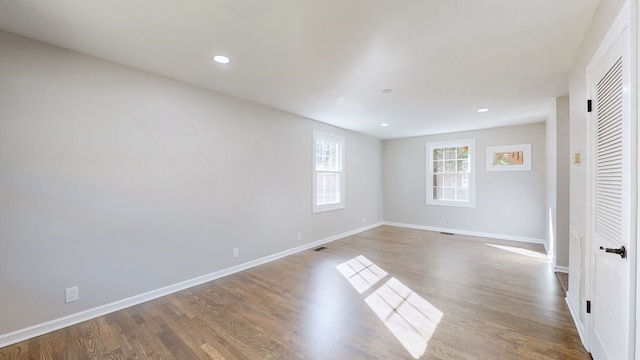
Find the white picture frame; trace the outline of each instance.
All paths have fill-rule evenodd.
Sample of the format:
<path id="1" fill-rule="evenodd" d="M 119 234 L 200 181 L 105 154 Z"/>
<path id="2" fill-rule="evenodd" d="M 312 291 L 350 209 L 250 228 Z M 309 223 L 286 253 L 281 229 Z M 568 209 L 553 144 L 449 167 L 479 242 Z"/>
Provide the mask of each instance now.
<path id="1" fill-rule="evenodd" d="M 486 171 L 531 171 L 532 167 L 531 148 L 531 144 L 516 144 L 512 145 L 486 146 Z"/>

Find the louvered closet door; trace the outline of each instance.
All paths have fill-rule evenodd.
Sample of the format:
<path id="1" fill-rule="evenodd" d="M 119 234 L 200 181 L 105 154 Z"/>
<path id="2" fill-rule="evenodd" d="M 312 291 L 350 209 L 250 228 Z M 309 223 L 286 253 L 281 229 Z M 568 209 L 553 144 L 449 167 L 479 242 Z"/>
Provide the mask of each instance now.
<path id="1" fill-rule="evenodd" d="M 630 358 L 629 344 L 630 286 L 630 268 L 629 253 L 631 205 L 630 196 L 630 154 L 631 150 L 629 98 L 627 92 L 629 81 L 629 66 L 626 54 L 628 31 L 623 31 L 613 45 L 599 61 L 590 77 L 591 92 L 594 97 L 594 107 L 590 117 L 592 138 L 591 191 L 591 252 L 592 256 L 591 269 L 591 349 L 593 358 L 597 360 L 622 360 Z M 620 250 L 623 246 L 627 251 L 625 259 L 619 254 L 608 251 Z"/>

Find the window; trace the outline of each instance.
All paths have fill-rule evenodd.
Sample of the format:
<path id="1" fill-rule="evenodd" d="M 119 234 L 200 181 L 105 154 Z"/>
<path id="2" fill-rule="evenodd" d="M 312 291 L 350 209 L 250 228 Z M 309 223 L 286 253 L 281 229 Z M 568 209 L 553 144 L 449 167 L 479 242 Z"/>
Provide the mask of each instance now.
<path id="1" fill-rule="evenodd" d="M 313 135 L 314 151 L 313 192 L 313 212 L 321 212 L 345 208 L 344 193 L 345 184 L 344 165 L 344 146 L 345 142 L 343 137 L 338 136 L 318 131 L 314 131 Z"/>
<path id="2" fill-rule="evenodd" d="M 427 153 L 427 169 L 426 204 L 431 205 L 460 206 L 475 207 L 475 139 L 470 139 L 462 140 L 432 143 L 427 143 L 426 147 Z"/>

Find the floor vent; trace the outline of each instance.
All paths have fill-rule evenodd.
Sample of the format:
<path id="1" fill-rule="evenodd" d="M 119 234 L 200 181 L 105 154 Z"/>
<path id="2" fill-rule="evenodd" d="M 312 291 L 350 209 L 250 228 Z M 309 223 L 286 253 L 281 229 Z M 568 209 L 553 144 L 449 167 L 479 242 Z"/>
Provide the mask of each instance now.
<path id="1" fill-rule="evenodd" d="M 320 246 L 322 247 L 319 247 L 313 250 L 314 251 L 322 251 L 327 249 L 328 248 L 324 246 Z"/>
<path id="2" fill-rule="evenodd" d="M 440 234 L 447 235 L 454 235 L 454 233 L 444 232 L 440 232 Z"/>

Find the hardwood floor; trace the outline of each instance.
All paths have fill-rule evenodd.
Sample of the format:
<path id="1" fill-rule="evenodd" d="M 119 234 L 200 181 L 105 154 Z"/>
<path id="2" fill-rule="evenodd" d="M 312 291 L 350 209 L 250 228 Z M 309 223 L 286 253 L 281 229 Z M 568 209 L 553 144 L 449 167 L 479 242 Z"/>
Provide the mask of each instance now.
<path id="1" fill-rule="evenodd" d="M 325 250 L 303 252 L 193 288 L 0 349 L 0 359 L 200 359 L 205 360 L 260 359 L 590 359 L 581 344 L 565 303 L 561 287 L 548 262 L 540 258 L 543 249 L 540 245 L 526 244 L 392 227 L 383 226 L 327 244 Z"/>

